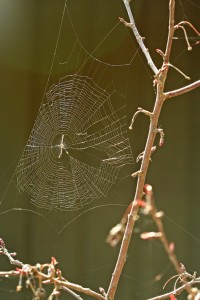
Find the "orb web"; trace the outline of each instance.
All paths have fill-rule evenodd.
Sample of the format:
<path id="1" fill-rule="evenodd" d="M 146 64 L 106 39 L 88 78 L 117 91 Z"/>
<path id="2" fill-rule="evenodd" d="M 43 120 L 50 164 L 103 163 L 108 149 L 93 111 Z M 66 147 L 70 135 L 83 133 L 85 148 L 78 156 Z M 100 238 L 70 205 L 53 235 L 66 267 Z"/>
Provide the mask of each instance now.
<path id="1" fill-rule="evenodd" d="M 76 35 L 75 24 L 72 20 L 73 11 L 76 7 L 73 2 L 65 3 L 52 62 L 48 76 L 43 99 L 39 107 L 37 116 L 33 121 L 33 126 L 21 157 L 18 161 L 16 168 L 0 203 L 2 212 L 16 211 L 29 212 L 42 217 L 59 231 L 78 215 L 100 205 L 107 205 L 122 201 L 120 186 L 124 183 L 126 178 L 131 178 L 132 166 L 134 161 L 128 134 L 126 101 L 129 81 L 129 75 L 139 49 L 133 46 L 132 40 L 124 28 L 120 26 L 115 16 L 113 24 L 109 29 L 105 27 L 105 33 L 93 47 L 89 49 L 83 45 L 84 37 Z M 122 47 L 126 49 L 128 44 L 130 51 L 126 51 L 126 56 L 121 55 Z M 115 53 L 111 47 L 110 38 L 114 43 Z M 80 208 L 85 208 L 80 213 Z"/>
<path id="2" fill-rule="evenodd" d="M 62 82 L 52 85 L 46 95 L 46 102 L 42 104 L 37 117 L 29 139 L 16 170 L 17 184 L 18 189 L 23 192 L 27 192 L 31 197 L 32 202 L 35 206 L 48 209 L 71 210 L 80 208 L 95 199 L 106 195 L 111 186 L 115 183 L 119 171 L 123 166 L 132 162 L 132 155 L 126 131 L 126 127 L 125 106 L 114 108 L 111 101 L 111 95 L 95 83 L 92 78 L 76 74 L 66 76 Z M 95 161 L 91 157 L 95 154 Z"/>

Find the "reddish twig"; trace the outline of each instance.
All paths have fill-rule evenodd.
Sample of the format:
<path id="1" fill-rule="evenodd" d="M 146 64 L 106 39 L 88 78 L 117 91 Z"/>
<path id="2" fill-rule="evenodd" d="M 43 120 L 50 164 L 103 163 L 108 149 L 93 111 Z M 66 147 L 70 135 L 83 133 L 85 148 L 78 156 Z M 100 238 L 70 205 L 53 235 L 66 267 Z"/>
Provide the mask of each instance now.
<path id="1" fill-rule="evenodd" d="M 53 290 L 48 299 L 50 300 L 54 298 L 54 296 L 59 295 L 61 289 L 71 294 L 75 299 L 82 300 L 82 298 L 73 291 L 84 294 L 90 296 L 99 300 L 106 300 L 105 296 L 94 291 L 88 288 L 85 288 L 77 284 L 72 283 L 65 279 L 62 275 L 60 270 L 56 268 L 57 263 L 56 259 L 52 257 L 51 263 L 41 264 L 37 263 L 37 264 L 33 266 L 28 264 L 24 264 L 21 262 L 13 258 L 13 253 L 10 253 L 6 248 L 5 244 L 1 238 L 0 241 L 0 254 L 7 256 L 11 264 L 17 266 L 16 271 L 8 271 L 0 272 L 0 277 L 8 278 L 15 277 L 19 278 L 19 282 L 15 290 L 19 292 L 23 289 L 22 282 L 22 278 L 25 277 L 26 279 L 26 287 L 31 289 L 35 300 L 43 299 L 46 293 L 44 287 L 46 284 L 50 284 L 54 286 Z"/>
<path id="2" fill-rule="evenodd" d="M 130 211 L 127 218 L 127 223 L 125 228 L 122 242 L 120 250 L 113 274 L 110 283 L 107 294 L 107 298 L 110 300 L 114 299 L 119 280 L 125 263 L 128 249 L 134 226 L 139 207 L 136 203 L 138 199 L 142 199 L 143 193 L 143 189 L 147 172 L 156 135 L 158 131 L 158 122 L 160 114 L 163 104 L 166 99 L 170 97 L 170 92 L 164 93 L 165 82 L 167 77 L 168 71 L 170 64 L 169 60 L 171 52 L 174 33 L 174 22 L 175 0 L 169 0 L 169 22 L 167 43 L 165 53 L 161 51 L 163 58 L 163 62 L 162 66 L 158 71 L 155 66 L 150 56 L 148 51 L 145 46 L 142 39 L 137 30 L 130 7 L 130 0 L 123 0 L 125 6 L 129 17 L 130 23 L 125 22 L 123 19 L 119 20 L 124 23 L 124 25 L 131 27 L 136 38 L 146 58 L 148 63 L 151 67 L 155 75 L 156 73 L 154 83 L 157 87 L 156 97 L 153 112 L 149 112 L 150 116 L 150 123 L 148 135 L 146 143 L 145 149 L 141 158 L 141 163 L 140 170 L 133 174 L 138 177 L 136 190 L 134 200 L 131 206 Z M 130 127 L 132 128 L 132 124 L 140 111 L 138 111 L 134 116 Z M 187 86 L 182 93 L 189 91 L 188 90 Z M 176 95 L 175 93 L 171 92 L 171 97 Z M 193 85 L 190 89 L 194 88 Z"/>
<path id="3" fill-rule="evenodd" d="M 165 65 L 168 63 L 169 55 L 170 54 L 173 35 L 174 30 L 170 27 L 173 27 L 174 7 L 175 0 L 170 0 L 170 4 L 169 8 L 170 10 L 169 25 L 169 31 L 168 40 L 165 53 L 165 56 L 162 68 L 159 71 L 156 76 L 157 89 L 157 93 L 154 107 L 153 112 L 151 116 L 150 121 L 149 131 L 140 169 L 140 174 L 138 178 L 135 196 L 134 201 L 129 214 L 127 223 L 120 250 L 116 265 L 112 277 L 109 287 L 107 295 L 108 299 L 110 300 L 114 299 L 117 287 L 126 259 L 127 252 L 129 245 L 135 222 L 135 216 L 137 215 L 139 207 L 133 204 L 138 199 L 142 199 L 143 193 L 143 189 L 148 168 L 151 155 L 151 152 L 157 132 L 156 132 L 158 121 L 165 96 L 163 91 L 168 69 Z M 124 0 L 124 3 L 128 12 L 131 23 L 132 21 L 131 12 L 129 2 Z"/>
<path id="4" fill-rule="evenodd" d="M 22 267 L 23 265 L 23 263 L 18 260 L 17 260 L 13 258 L 17 255 L 16 254 L 15 252 L 11 253 L 9 252 L 5 246 L 5 245 L 4 241 L 0 238 L 0 254 L 2 254 L 6 256 L 7 256 L 8 260 L 9 258 L 10 264 L 15 265 L 19 267 Z"/>

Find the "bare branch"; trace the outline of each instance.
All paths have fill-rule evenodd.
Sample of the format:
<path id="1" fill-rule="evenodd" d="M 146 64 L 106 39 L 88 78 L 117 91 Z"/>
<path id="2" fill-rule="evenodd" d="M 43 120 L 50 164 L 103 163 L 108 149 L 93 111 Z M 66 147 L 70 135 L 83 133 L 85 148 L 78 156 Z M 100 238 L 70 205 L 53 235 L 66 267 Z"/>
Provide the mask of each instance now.
<path id="1" fill-rule="evenodd" d="M 169 32 L 165 55 L 163 65 L 159 71 L 157 69 L 153 63 L 153 69 L 156 75 L 157 92 L 153 112 L 150 121 L 149 131 L 144 152 L 140 169 L 142 176 L 138 176 L 137 185 L 135 195 L 128 218 L 120 250 L 115 268 L 112 276 L 107 294 L 107 298 L 110 300 L 113 300 L 115 295 L 118 284 L 124 265 L 126 261 L 126 257 L 135 222 L 135 217 L 138 213 L 139 206 L 133 204 L 139 199 L 142 199 L 143 193 L 143 189 L 147 172 L 156 135 L 157 134 L 155 130 L 158 126 L 158 121 L 164 100 L 165 96 L 164 91 L 164 86 L 168 71 L 168 67 L 166 65 L 169 61 L 174 30 L 174 14 L 175 0 L 170 0 L 169 7 L 170 12 L 169 17 Z M 139 34 L 137 30 L 135 32 L 135 25 L 133 17 L 131 11 L 129 3 L 127 0 L 123 0 L 126 8 L 129 15 L 129 18 L 132 24 L 133 31 L 144 53 L 149 53 L 144 44 L 142 39 Z M 148 63 L 149 61 L 147 57 Z"/>
<path id="2" fill-rule="evenodd" d="M 173 39 L 174 33 L 174 18 L 175 4 L 175 0 L 170 0 L 169 3 L 169 21 L 168 32 L 168 36 L 166 48 L 164 58 L 164 64 L 168 64 L 169 63 L 169 59 L 171 51 Z"/>
<path id="3" fill-rule="evenodd" d="M 153 61 L 149 53 L 149 51 L 144 44 L 143 40 L 145 39 L 141 37 L 135 24 L 135 23 L 132 12 L 130 6 L 130 1 L 128 0 L 123 0 L 125 6 L 129 17 L 130 23 L 129 27 L 130 26 L 140 47 L 144 54 L 146 58 L 148 63 L 152 70 L 153 70 L 154 74 L 157 74 L 158 72 L 158 70 Z M 122 17 L 121 20 L 123 20 Z M 126 24 L 128 24 L 127 21 Z"/>
<path id="4" fill-rule="evenodd" d="M 16 255 L 16 253 L 10 253 L 5 246 L 5 245 L 4 241 L 0 238 L 0 254 L 3 254 L 8 257 L 9 260 L 12 265 L 17 265 L 15 266 L 22 267 L 23 265 L 23 263 L 18 260 L 14 259 L 14 258 Z"/>

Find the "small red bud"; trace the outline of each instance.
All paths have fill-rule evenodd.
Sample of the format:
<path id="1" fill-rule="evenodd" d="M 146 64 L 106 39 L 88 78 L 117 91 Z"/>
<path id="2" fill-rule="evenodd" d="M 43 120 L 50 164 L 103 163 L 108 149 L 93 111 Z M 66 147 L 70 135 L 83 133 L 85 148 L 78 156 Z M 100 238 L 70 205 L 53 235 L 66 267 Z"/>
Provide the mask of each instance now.
<path id="1" fill-rule="evenodd" d="M 5 248 L 5 244 L 2 238 L 0 238 L 0 247 Z"/>
<path id="2" fill-rule="evenodd" d="M 140 207 L 145 207 L 146 206 L 146 202 L 142 200 L 136 200 L 136 204 Z"/>
<path id="3" fill-rule="evenodd" d="M 169 297 L 170 300 L 177 300 L 177 299 L 172 293 Z"/>
<path id="4" fill-rule="evenodd" d="M 175 248 L 175 246 L 174 242 L 170 242 L 169 247 L 169 249 L 171 253 L 174 252 Z"/>
<path id="5" fill-rule="evenodd" d="M 57 263 L 58 265 L 58 263 L 55 257 L 51 257 L 51 264 L 55 266 Z"/>

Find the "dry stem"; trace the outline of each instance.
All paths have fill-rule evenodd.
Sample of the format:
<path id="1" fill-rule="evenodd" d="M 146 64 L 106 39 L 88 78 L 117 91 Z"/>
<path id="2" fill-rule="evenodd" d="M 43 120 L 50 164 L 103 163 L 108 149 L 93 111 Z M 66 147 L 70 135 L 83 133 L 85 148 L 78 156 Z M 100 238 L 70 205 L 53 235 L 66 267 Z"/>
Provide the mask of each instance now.
<path id="1" fill-rule="evenodd" d="M 184 93 L 200 85 L 197 83 L 184 88 L 180 91 L 176 91 L 172 92 L 164 93 L 164 87 L 168 72 L 170 62 L 169 61 L 172 45 L 174 33 L 174 22 L 175 0 L 169 0 L 169 18 L 168 37 L 165 52 L 163 55 L 163 62 L 162 67 L 158 70 L 151 58 L 148 51 L 143 42 L 143 40 L 137 30 L 131 10 L 129 0 L 123 0 L 125 6 L 130 20 L 130 24 L 126 22 L 122 19 L 121 21 L 127 26 L 130 26 L 133 31 L 134 35 L 142 50 L 146 58 L 148 63 L 152 69 L 155 74 L 155 79 L 154 83 L 157 85 L 157 89 L 156 98 L 153 110 L 151 114 L 149 130 L 145 148 L 142 158 L 141 166 L 139 171 L 137 172 L 138 176 L 137 185 L 134 199 L 128 218 L 120 250 L 117 261 L 110 283 L 107 294 L 107 299 L 112 300 L 114 299 L 119 280 L 125 263 L 128 249 L 134 226 L 139 207 L 139 206 L 134 204 L 139 200 L 142 199 L 145 180 L 149 165 L 150 158 L 156 135 L 157 131 L 157 126 L 161 110 L 165 99 Z M 135 118 L 139 112 L 133 118 L 133 122 Z"/>

